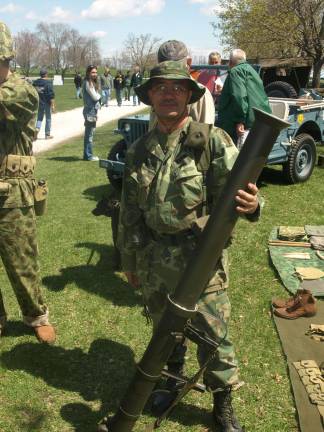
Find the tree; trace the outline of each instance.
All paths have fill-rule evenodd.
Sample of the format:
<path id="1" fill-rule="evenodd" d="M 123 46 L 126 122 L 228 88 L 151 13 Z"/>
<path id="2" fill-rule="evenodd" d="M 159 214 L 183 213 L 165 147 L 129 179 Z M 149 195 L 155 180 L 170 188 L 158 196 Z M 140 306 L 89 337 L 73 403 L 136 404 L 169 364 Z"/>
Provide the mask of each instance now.
<path id="1" fill-rule="evenodd" d="M 65 69 L 65 60 L 64 51 L 67 47 L 67 43 L 69 34 L 71 30 L 69 26 L 65 24 L 57 23 L 51 23 L 49 24 L 42 22 L 37 25 L 38 34 L 40 39 L 43 43 L 46 49 L 47 60 L 48 64 L 53 67 L 56 73 L 59 73 L 62 68 Z"/>
<path id="2" fill-rule="evenodd" d="M 17 34 L 15 38 L 16 60 L 17 63 L 21 68 L 24 74 L 28 77 L 31 68 L 34 64 L 38 62 L 38 56 L 40 52 L 40 42 L 36 34 L 31 32 L 27 30 L 23 30 Z"/>
<path id="3" fill-rule="evenodd" d="M 321 67 L 324 63 L 324 0 L 221 0 L 223 10 L 218 14 L 220 23 L 213 23 L 214 30 L 220 29 L 222 33 L 222 41 L 228 48 L 233 46 L 243 48 L 249 57 L 275 57 L 306 56 L 312 58 L 314 68 L 313 87 L 319 87 Z"/>
<path id="4" fill-rule="evenodd" d="M 154 37 L 150 34 L 142 34 L 137 36 L 132 33 L 128 35 L 128 36 L 124 44 L 124 48 L 123 57 L 125 62 L 125 57 L 129 59 L 132 65 L 138 65 L 143 72 L 155 63 L 156 63 L 156 53 L 161 39 Z"/>

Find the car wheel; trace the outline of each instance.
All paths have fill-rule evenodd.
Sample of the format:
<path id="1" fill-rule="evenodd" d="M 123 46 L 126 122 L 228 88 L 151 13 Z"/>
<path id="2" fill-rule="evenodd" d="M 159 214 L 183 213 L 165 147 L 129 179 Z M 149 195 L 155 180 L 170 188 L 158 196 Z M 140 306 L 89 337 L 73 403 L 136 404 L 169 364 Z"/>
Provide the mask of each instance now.
<path id="1" fill-rule="evenodd" d="M 301 133 L 300 135 L 296 136 L 295 141 L 291 148 L 291 151 L 289 155 L 288 160 L 283 167 L 284 174 L 289 183 L 293 184 L 294 183 L 303 182 L 307 180 L 311 175 L 313 171 L 316 159 L 316 145 L 313 137 L 305 133 Z"/>
<path id="2" fill-rule="evenodd" d="M 296 91 L 292 85 L 286 82 L 282 81 L 276 81 L 269 84 L 265 87 L 265 91 L 268 97 L 292 98 L 297 98 L 298 96 Z"/>
<path id="3" fill-rule="evenodd" d="M 107 158 L 108 160 L 115 161 L 124 162 L 127 146 L 125 140 L 121 140 L 115 143 L 108 153 Z M 122 179 L 123 175 L 119 172 L 115 172 L 112 168 L 107 168 L 107 176 L 109 181 L 112 186 L 116 191 L 121 192 L 122 186 Z"/>

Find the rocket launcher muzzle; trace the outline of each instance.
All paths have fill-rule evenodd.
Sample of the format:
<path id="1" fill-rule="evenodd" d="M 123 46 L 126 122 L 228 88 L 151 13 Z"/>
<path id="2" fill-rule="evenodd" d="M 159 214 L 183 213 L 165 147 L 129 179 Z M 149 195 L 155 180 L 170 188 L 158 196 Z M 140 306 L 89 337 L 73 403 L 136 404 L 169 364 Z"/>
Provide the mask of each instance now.
<path id="1" fill-rule="evenodd" d="M 217 263 L 237 221 L 239 216 L 236 210 L 237 205 L 235 198 L 238 190 L 247 188 L 249 182 L 255 183 L 265 165 L 270 152 L 280 131 L 289 126 L 287 122 L 255 108 L 255 122 L 236 160 L 221 194 L 198 241 L 197 245 L 173 295 L 169 299 L 167 307 L 153 336 L 141 360 L 137 366 L 137 370 L 116 414 L 108 421 L 106 430 L 110 432 L 131 432 L 137 420 L 140 416 L 149 397 L 161 375 L 162 370 L 173 350 L 176 343 L 175 335 L 182 332 L 188 319 L 196 313 L 196 305 L 208 281 L 209 274 Z"/>

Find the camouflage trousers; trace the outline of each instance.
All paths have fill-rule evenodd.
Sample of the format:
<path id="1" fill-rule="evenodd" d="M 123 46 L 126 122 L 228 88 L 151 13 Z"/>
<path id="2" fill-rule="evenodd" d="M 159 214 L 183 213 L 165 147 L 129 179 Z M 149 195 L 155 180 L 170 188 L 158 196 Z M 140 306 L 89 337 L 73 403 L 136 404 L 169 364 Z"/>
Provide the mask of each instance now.
<path id="1" fill-rule="evenodd" d="M 231 307 L 226 290 L 228 284 L 227 275 L 227 252 L 225 251 L 223 258 L 215 270 L 210 276 L 208 285 L 198 301 L 198 311 L 195 317 L 191 320 L 191 324 L 199 330 L 204 332 L 210 337 L 220 343 L 217 353 L 209 363 L 204 374 L 204 384 L 212 391 L 237 384 L 239 380 L 237 363 L 233 345 L 229 338 L 228 327 Z M 167 303 L 167 295 L 173 293 L 182 274 L 189 258 L 196 245 L 196 238 L 189 239 L 180 245 L 170 245 L 169 242 L 152 241 L 141 251 L 137 253 L 137 274 L 140 280 L 144 302 L 153 321 L 153 332 L 160 319 Z M 197 356 L 199 364 L 203 366 L 208 357 L 208 350 L 203 346 L 197 346 Z M 185 351 L 177 348 L 169 360 L 168 365 L 181 362 L 181 358 L 176 354 Z"/>
<path id="2" fill-rule="evenodd" d="M 43 300 L 41 290 L 38 260 L 38 249 L 36 235 L 36 227 L 35 216 L 33 207 L 25 207 L 27 208 L 0 209 L 0 255 L 23 315 L 24 322 L 28 325 L 33 327 L 48 324 L 48 310 Z M 7 315 L 5 309 L 1 291 L 0 293 L 0 330 L 5 324 Z"/>

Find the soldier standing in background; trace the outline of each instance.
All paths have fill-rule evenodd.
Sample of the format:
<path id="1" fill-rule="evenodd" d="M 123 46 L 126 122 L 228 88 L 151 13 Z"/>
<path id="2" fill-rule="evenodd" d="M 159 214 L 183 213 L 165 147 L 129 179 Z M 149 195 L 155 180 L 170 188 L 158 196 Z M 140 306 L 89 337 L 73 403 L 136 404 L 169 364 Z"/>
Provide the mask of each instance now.
<path id="1" fill-rule="evenodd" d="M 51 343 L 55 342 L 55 330 L 49 323 L 48 309 L 43 300 L 39 275 L 38 252 L 34 206 L 34 195 L 36 184 L 34 177 L 35 159 L 32 155 L 32 144 L 35 134 L 35 123 L 38 104 L 38 95 L 34 87 L 20 77 L 10 71 L 9 64 L 14 55 L 12 39 L 9 29 L 4 23 L 0 22 L 0 255 L 23 315 L 24 322 L 33 328 L 37 337 L 40 342 Z M 6 323 L 7 317 L 1 293 L 0 294 L 0 334 Z"/>
<path id="2" fill-rule="evenodd" d="M 221 129 L 193 121 L 188 114 L 188 106 L 198 101 L 207 90 L 190 77 L 189 71 L 184 62 L 166 61 L 159 64 L 151 70 L 150 79 L 135 89 L 139 99 L 153 108 L 157 117 L 157 125 L 132 145 L 127 152 L 124 175 L 120 219 L 119 245 L 122 257 L 122 267 L 130 284 L 136 288 L 140 286 L 145 304 L 152 320 L 154 332 L 166 306 L 168 293 L 172 295 L 197 243 L 197 234 L 195 228 L 202 216 L 208 215 L 215 204 L 238 153 L 229 136 Z M 198 303 L 198 312 L 192 320 L 192 325 L 220 343 L 216 354 L 209 362 L 204 373 L 204 382 L 213 395 L 214 402 L 213 419 L 221 432 L 243 432 L 234 414 L 231 402 L 231 388 L 239 383 L 237 365 L 233 345 L 226 330 L 230 314 L 230 302 L 227 294 L 228 282 L 228 265 L 227 250 L 223 250 L 222 258 L 210 276 L 209 281 Z M 256 185 L 249 183 L 247 192 L 239 190 L 236 197 L 237 211 L 251 221 L 258 220 L 259 208 Z M 167 363 L 170 372 L 182 374 L 186 347 L 183 343 L 179 343 Z M 203 345 L 198 345 L 198 359 L 201 367 L 207 362 L 207 353 Z M 170 403 L 176 398 L 175 383 L 172 378 L 167 385 L 173 396 Z M 158 403 L 165 406 L 166 401 L 162 399 Z"/>

